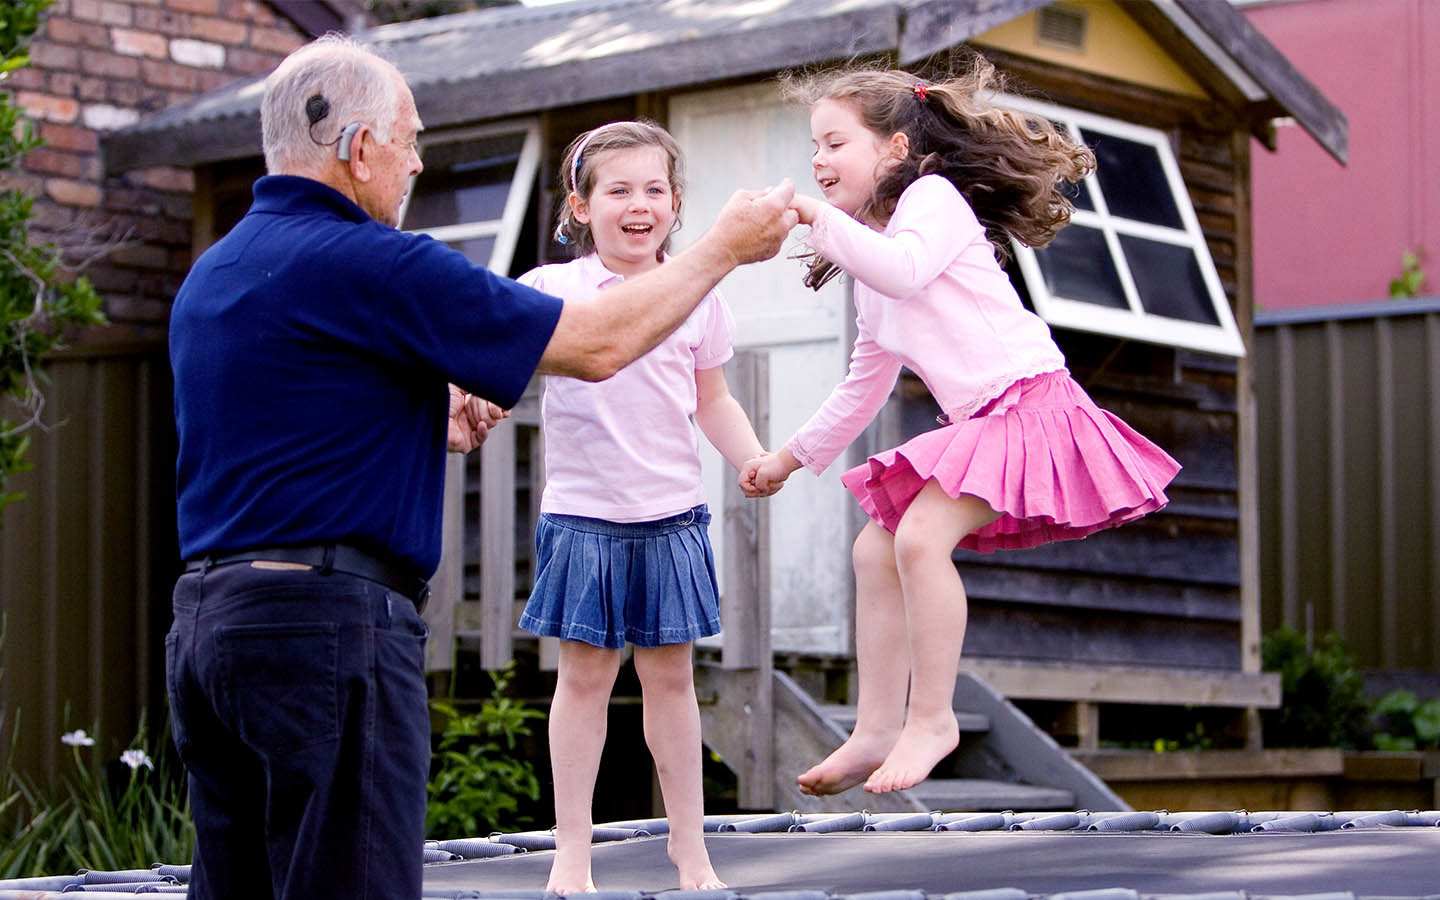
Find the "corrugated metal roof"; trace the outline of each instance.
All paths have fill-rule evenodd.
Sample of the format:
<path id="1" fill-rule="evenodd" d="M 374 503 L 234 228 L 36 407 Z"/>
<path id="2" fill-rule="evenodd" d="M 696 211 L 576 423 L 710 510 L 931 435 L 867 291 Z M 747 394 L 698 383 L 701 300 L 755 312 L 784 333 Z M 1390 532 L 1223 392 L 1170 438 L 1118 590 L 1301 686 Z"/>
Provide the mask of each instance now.
<path id="1" fill-rule="evenodd" d="M 1254 900 L 1264 897 L 1316 900 L 1436 900 L 1440 889 L 1440 811 L 1258 812 L 1079 812 L 879 814 L 851 813 L 710 816 L 706 818 L 707 847 L 729 890 L 702 892 L 663 889 L 675 877 L 664 852 L 665 819 L 613 822 L 594 828 L 596 880 L 609 887 L 595 900 L 883 900 L 1159 900 Z M 426 844 L 425 897 L 541 900 L 555 838 L 550 831 L 526 831 Z M 92 897 L 118 897 L 146 893 L 185 894 L 189 866 L 159 865 L 150 869 L 0 881 L 0 900 L 61 896 L 60 891 Z"/>
<path id="2" fill-rule="evenodd" d="M 411 83 L 422 118 L 430 128 L 523 114 L 608 98 L 756 75 L 871 53 L 894 53 L 927 40 L 953 46 L 995 24 L 1046 4 L 1047 0 L 610 0 L 573 0 L 548 6 L 507 6 L 367 29 L 357 35 L 383 49 Z M 101 143 L 107 171 L 113 173 L 155 165 L 190 165 L 258 155 L 258 114 L 263 79 L 255 78 L 224 87 L 105 136 Z M 1225 53 L 1262 57 L 1273 74 L 1278 53 L 1226 4 L 1206 13 L 1211 28 L 1227 27 L 1247 40 L 1228 42 Z M 1310 118 L 1337 118 L 1343 134 L 1344 118 L 1292 69 L 1265 82 L 1282 108 L 1291 89 L 1301 86 Z"/>

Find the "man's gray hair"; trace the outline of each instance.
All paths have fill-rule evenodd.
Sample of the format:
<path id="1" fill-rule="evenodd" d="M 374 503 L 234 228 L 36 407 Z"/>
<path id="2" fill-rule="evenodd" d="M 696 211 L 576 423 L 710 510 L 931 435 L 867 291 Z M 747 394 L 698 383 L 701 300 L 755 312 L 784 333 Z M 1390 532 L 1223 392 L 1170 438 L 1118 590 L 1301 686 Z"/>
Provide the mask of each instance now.
<path id="1" fill-rule="evenodd" d="M 336 152 L 340 133 L 349 123 L 360 122 L 369 126 L 380 144 L 390 141 L 399 106 L 398 79 L 388 63 L 370 47 L 346 35 L 329 33 L 291 53 L 266 79 L 261 111 L 262 145 L 268 174 L 305 171 L 316 167 Z M 307 107 L 316 94 L 323 98 L 329 111 L 312 123 Z"/>

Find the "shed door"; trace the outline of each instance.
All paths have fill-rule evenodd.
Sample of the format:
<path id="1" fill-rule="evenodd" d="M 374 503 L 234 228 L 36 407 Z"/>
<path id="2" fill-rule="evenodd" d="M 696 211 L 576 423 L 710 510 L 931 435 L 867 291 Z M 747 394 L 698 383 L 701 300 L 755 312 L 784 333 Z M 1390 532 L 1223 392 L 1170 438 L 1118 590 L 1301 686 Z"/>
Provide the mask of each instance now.
<path id="1" fill-rule="evenodd" d="M 815 411 L 846 372 L 854 320 L 846 286 L 836 279 L 818 293 L 802 286 L 803 264 L 794 259 L 802 228 L 775 260 L 735 270 L 720 286 L 737 320 L 736 349 L 763 350 L 769 354 L 771 429 L 759 439 L 770 449 L 783 443 Z M 670 99 L 669 126 L 686 153 L 687 189 L 677 247 L 694 240 L 712 222 L 721 206 L 737 187 L 759 188 L 790 176 L 801 191 L 818 192 L 810 173 L 808 111 L 782 101 L 773 83 L 681 94 Z M 771 515 L 771 575 L 773 639 L 776 649 L 840 654 L 849 650 L 852 615 L 849 546 L 856 532 L 858 508 L 838 479 L 850 457 L 843 456 L 820 479 L 803 470 L 792 475 L 783 491 L 767 501 Z M 722 511 L 724 485 L 735 478 L 734 470 L 702 439 L 707 496 L 715 517 L 710 531 L 720 569 L 724 557 Z"/>

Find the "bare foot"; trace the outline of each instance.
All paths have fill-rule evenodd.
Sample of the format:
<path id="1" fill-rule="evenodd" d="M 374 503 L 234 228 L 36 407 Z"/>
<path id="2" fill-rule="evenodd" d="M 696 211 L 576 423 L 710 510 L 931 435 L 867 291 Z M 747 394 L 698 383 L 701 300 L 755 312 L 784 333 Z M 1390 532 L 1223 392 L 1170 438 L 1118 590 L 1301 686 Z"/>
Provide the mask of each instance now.
<path id="1" fill-rule="evenodd" d="M 797 782 L 802 793 L 813 796 L 840 793 L 864 781 L 883 763 L 895 742 L 897 734 L 890 732 L 875 736 L 855 734 L 822 761 L 797 777 Z"/>
<path id="2" fill-rule="evenodd" d="M 719 878 L 714 871 L 703 841 L 703 836 L 683 839 L 673 835 L 667 845 L 667 854 L 677 869 L 681 890 L 718 890 L 728 886 Z"/>
<path id="3" fill-rule="evenodd" d="M 580 847 L 565 849 L 557 849 L 552 865 L 546 890 L 558 894 L 597 892 L 591 874 L 589 844 Z"/>
<path id="4" fill-rule="evenodd" d="M 883 793 L 912 787 L 925 779 L 936 764 L 957 747 L 959 740 L 958 722 L 951 712 L 937 720 L 909 718 L 901 732 L 899 739 L 879 767 L 872 772 L 865 783 L 865 790 L 872 793 Z"/>

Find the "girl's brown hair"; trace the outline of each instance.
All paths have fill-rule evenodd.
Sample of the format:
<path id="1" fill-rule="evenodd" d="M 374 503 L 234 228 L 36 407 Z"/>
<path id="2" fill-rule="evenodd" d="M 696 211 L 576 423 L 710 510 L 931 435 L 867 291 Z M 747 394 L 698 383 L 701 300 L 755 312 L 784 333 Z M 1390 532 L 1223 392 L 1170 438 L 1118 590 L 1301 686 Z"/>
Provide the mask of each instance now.
<path id="1" fill-rule="evenodd" d="M 1032 248 L 1046 245 L 1069 221 L 1073 206 L 1061 190 L 1061 182 L 1075 183 L 1095 168 L 1094 154 L 1046 119 L 994 106 L 986 95 L 1003 89 L 1003 82 L 991 63 L 978 54 L 971 54 L 967 70 L 931 83 L 901 70 L 846 68 L 810 74 L 787 73 L 780 78 L 786 97 L 809 104 L 825 99 L 851 104 L 866 127 L 884 141 L 899 131 L 909 137 L 909 155 L 879 175 L 873 195 L 856 214 L 862 221 L 887 223 L 906 187 L 921 176 L 934 173 L 946 177 L 966 199 L 981 222 L 1000 262 L 1008 258 L 1007 235 Z M 817 288 L 839 272 L 833 263 L 813 253 L 805 284 Z"/>
<path id="2" fill-rule="evenodd" d="M 558 215 L 558 223 L 554 234 L 558 242 L 573 246 L 576 257 L 595 252 L 594 238 L 589 226 L 575 219 L 568 200 L 570 192 L 587 199 L 594 189 L 598 159 L 604 152 L 645 147 L 658 147 L 666 156 L 670 189 L 674 199 L 676 215 L 675 230 L 680 226 L 680 211 L 684 188 L 684 169 L 682 152 L 677 142 L 669 132 L 650 119 L 621 121 L 605 124 L 577 136 L 566 149 L 561 166 L 561 186 L 564 193 Z M 657 250 L 657 260 L 669 249 L 670 238 L 669 234 Z"/>

